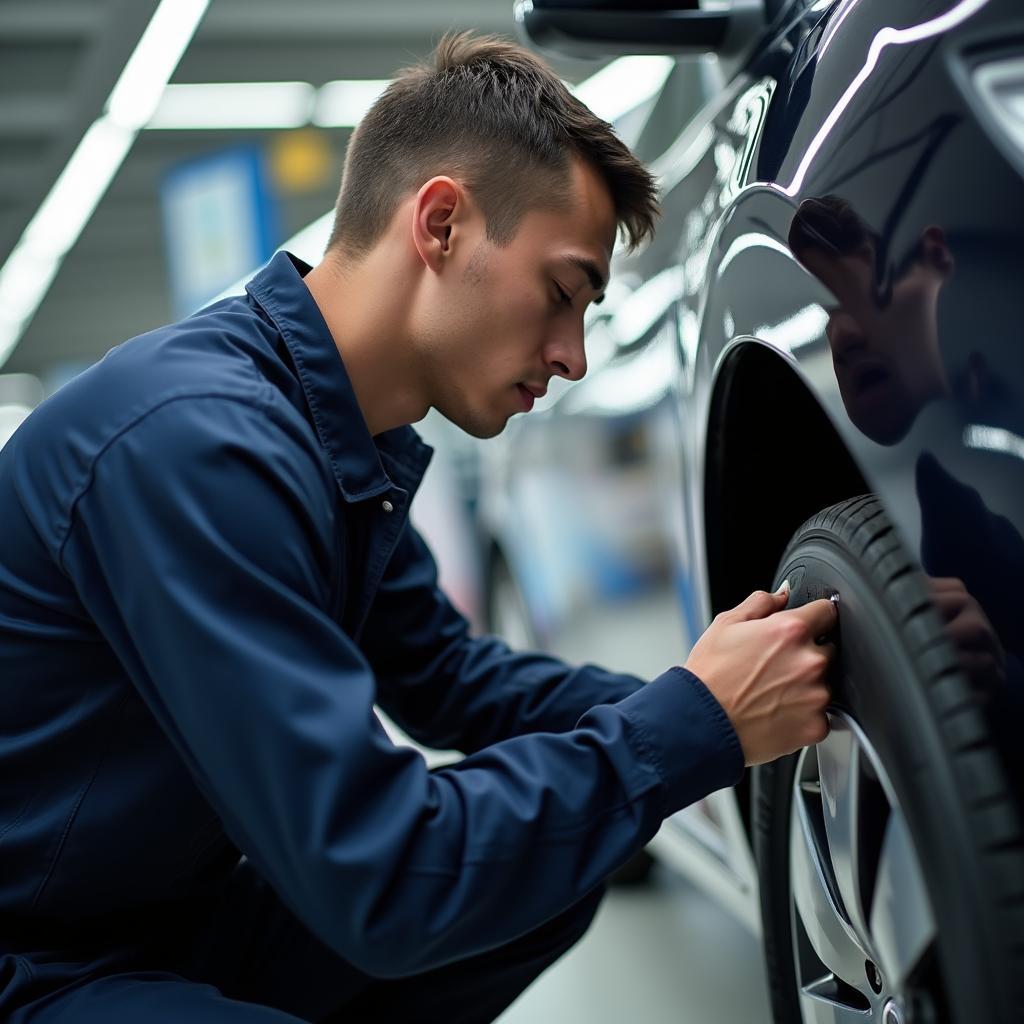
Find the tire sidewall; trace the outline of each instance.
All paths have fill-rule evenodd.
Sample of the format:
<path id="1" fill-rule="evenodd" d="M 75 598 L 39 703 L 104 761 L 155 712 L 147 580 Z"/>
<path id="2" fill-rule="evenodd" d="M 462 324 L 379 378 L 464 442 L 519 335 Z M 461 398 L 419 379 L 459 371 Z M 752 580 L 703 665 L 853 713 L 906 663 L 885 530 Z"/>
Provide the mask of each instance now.
<path id="1" fill-rule="evenodd" d="M 935 920 L 940 970 L 954 1020 L 999 1020 L 999 999 L 991 998 L 999 979 L 986 979 L 978 948 L 981 885 L 965 815 L 937 717 L 929 698 L 926 673 L 921 670 L 899 609 L 892 607 L 885 586 L 842 540 L 824 528 L 800 533 L 782 563 L 776 585 L 789 578 L 793 590 L 789 608 L 835 594 L 840 594 L 841 646 L 833 689 L 835 705 L 850 714 L 869 738 L 887 774 L 909 830 Z M 755 772 L 755 799 L 762 825 L 755 837 L 762 876 L 765 940 L 774 1008 L 778 1024 L 800 1021 L 790 916 L 789 835 L 796 754 Z M 923 628 L 941 637 L 941 625 L 928 606 L 913 613 L 926 620 Z M 918 579 L 925 606 L 928 599 Z"/>

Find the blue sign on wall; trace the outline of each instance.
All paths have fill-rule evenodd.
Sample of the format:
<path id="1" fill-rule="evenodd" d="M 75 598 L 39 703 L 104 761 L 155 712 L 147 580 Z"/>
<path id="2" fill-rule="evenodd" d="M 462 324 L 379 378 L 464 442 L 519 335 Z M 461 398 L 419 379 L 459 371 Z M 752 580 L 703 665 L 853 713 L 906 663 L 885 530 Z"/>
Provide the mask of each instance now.
<path id="1" fill-rule="evenodd" d="M 161 204 L 173 302 L 176 316 L 185 316 L 197 310 L 234 282 L 251 272 L 272 256 L 278 235 L 262 151 L 255 147 L 243 145 L 177 165 L 165 176 L 161 188 Z"/>

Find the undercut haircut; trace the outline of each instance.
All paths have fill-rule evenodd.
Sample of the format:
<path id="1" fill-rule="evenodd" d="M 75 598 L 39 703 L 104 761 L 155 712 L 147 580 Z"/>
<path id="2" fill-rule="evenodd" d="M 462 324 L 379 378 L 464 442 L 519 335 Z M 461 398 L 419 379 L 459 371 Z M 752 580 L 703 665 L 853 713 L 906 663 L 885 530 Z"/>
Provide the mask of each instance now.
<path id="1" fill-rule="evenodd" d="M 468 189 L 484 215 L 488 240 L 499 246 L 512 242 L 523 216 L 533 208 L 564 208 L 569 199 L 572 161 L 580 158 L 598 173 L 610 192 L 619 227 L 631 251 L 653 235 L 657 212 L 657 188 L 653 177 L 607 124 L 571 94 L 555 73 L 530 51 L 503 38 L 465 33 L 448 33 L 436 47 L 431 62 L 403 70 L 367 112 L 350 140 L 328 249 L 355 260 L 365 255 L 384 234 L 400 202 L 437 174 L 451 175 Z"/>

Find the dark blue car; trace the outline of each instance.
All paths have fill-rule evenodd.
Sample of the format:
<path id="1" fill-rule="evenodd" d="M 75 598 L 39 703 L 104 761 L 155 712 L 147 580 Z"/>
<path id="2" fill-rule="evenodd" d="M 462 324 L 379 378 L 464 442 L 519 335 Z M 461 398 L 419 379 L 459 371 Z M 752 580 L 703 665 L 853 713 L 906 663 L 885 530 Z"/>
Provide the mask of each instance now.
<path id="1" fill-rule="evenodd" d="M 588 376 L 558 389 L 486 449 L 482 509 L 487 534 L 492 624 L 556 652 L 650 675 L 678 661 L 715 614 L 788 577 L 796 604 L 834 595 L 841 611 L 831 734 L 825 742 L 752 772 L 737 789 L 720 793 L 666 822 L 654 848 L 763 934 L 776 1022 L 1018 1022 L 1024 1019 L 1024 662 L 1024 8 L 1014 0 L 834 0 L 716 4 L 537 0 L 516 5 L 520 30 L 540 49 L 571 55 L 668 54 L 675 60 L 661 90 L 629 115 L 629 142 L 660 176 L 663 214 L 657 238 L 639 254 L 616 256 L 607 302 L 588 313 Z"/>

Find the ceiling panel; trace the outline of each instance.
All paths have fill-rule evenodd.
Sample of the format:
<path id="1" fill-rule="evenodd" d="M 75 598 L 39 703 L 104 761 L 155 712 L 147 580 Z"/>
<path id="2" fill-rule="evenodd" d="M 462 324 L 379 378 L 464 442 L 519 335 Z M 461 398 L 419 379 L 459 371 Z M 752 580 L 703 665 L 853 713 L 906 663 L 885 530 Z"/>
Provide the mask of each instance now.
<path id="1" fill-rule="evenodd" d="M 156 6 L 156 0 L 0 0 L 0 259 L 5 259 L 89 124 L 101 113 L 104 101 Z M 160 182 L 169 169 L 184 161 L 243 142 L 270 145 L 278 133 L 171 131 L 143 131 L 73 250 L 66 256 L 49 292 L 2 372 L 31 372 L 47 378 L 60 363 L 91 363 L 115 343 L 166 322 L 172 316 L 159 203 Z M 400 67 L 427 56 L 440 35 L 452 27 L 511 33 L 511 0 L 383 0 L 369 5 L 363 0 L 214 0 L 172 78 L 172 83 L 299 80 L 318 85 L 337 78 L 388 78 Z M 327 130 L 331 172 L 318 188 L 280 197 L 281 233 L 285 238 L 330 208 L 335 200 L 349 130 Z M 600 65 L 569 61 L 557 67 L 565 77 L 578 80 Z"/>

